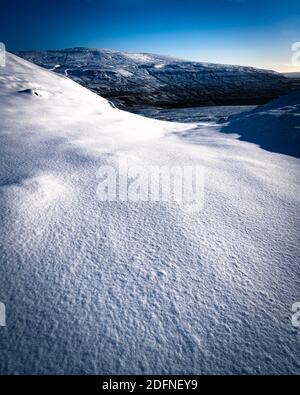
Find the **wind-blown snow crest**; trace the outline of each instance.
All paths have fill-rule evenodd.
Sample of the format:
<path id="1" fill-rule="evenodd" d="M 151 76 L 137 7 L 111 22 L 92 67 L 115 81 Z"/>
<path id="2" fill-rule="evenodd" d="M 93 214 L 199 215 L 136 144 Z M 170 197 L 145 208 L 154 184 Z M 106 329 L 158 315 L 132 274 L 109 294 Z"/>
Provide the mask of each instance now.
<path id="1" fill-rule="evenodd" d="M 231 117 L 228 124 L 223 130 L 227 132 L 234 132 L 240 135 L 241 139 L 259 144 L 262 147 L 271 151 L 295 156 L 300 158 L 300 91 L 296 91 L 251 111 L 239 114 Z"/>
<path id="2" fill-rule="evenodd" d="M 299 159 L 267 152 L 255 145 L 238 140 L 235 136 L 218 132 L 216 125 L 169 123 L 145 118 L 114 109 L 107 101 L 64 77 L 45 70 L 9 54 L 6 67 L 0 69 L 0 224 L 0 301 L 6 305 L 7 326 L 0 328 L 0 372 L 17 374 L 192 373 L 299 373 L 299 332 L 291 324 L 291 305 L 299 299 Z M 201 212 L 188 214 L 173 202 L 100 202 L 97 198 L 97 173 L 100 165 L 115 164 L 120 157 L 144 167 L 155 165 L 177 166 L 192 165 L 205 167 L 205 205 Z"/>

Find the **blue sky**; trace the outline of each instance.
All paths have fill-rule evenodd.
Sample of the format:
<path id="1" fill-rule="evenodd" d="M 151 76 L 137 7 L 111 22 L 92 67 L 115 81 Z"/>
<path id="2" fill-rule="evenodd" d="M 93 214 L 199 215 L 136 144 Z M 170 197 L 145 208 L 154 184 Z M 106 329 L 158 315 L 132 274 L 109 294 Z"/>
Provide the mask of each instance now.
<path id="1" fill-rule="evenodd" d="M 290 0 L 283 1 L 259 0 L 212 0 L 208 1 L 194 0 L 107 0 L 0 0 L 0 41 L 4 42 L 9 50 L 54 49 L 82 46 L 167 54 L 189 59 L 202 61 L 248 65 L 275 69 L 281 71 L 300 71 L 300 67 L 291 66 L 292 53 L 291 48 L 293 43 L 300 40 L 300 0 Z"/>

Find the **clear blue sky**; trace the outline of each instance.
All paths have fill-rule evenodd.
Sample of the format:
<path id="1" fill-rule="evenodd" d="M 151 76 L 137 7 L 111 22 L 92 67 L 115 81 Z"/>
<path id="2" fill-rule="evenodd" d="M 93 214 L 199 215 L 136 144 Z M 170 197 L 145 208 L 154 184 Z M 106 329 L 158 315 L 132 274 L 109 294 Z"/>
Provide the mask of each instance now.
<path id="1" fill-rule="evenodd" d="M 280 71 L 300 71 L 300 67 L 291 66 L 291 46 L 293 42 L 300 41 L 300 0 L 212 0 L 208 1 L 194 0 L 106 0 L 0 0 L 0 40 L 6 44 L 8 50 L 55 49 L 79 46 L 106 48 L 136 52 L 149 52 L 167 54 L 200 61 L 249 65 L 276 69 Z"/>

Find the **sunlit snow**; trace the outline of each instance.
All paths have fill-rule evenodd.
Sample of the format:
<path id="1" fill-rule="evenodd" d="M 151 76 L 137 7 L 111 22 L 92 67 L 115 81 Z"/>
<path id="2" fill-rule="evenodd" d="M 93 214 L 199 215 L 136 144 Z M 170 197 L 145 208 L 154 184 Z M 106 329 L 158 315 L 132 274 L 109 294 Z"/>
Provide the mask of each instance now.
<path id="1" fill-rule="evenodd" d="M 291 323 L 291 306 L 300 299 L 299 236 L 299 158 L 266 151 L 256 144 L 238 140 L 238 133 L 222 133 L 219 123 L 212 122 L 183 124 L 151 119 L 113 109 L 107 101 L 65 77 L 40 68 L 8 53 L 6 68 L 0 68 L 0 178 L 1 231 L 0 300 L 6 307 L 6 327 L 0 327 L 0 373 L 28 374 L 181 373 L 300 373 L 299 331 Z M 162 165 L 170 166 L 197 165 L 205 168 L 205 200 L 202 212 L 188 214 L 171 202 L 100 202 L 97 198 L 97 171 L 101 165 L 114 165 L 120 157 L 143 166 Z"/>

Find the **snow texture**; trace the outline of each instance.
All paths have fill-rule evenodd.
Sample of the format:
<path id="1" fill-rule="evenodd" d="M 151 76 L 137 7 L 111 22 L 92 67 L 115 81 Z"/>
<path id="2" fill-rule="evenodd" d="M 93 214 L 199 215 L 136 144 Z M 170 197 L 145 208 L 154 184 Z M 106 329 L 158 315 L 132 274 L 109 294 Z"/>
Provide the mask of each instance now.
<path id="1" fill-rule="evenodd" d="M 6 68 L 0 68 L 0 181 L 0 220 L 1 224 L 0 301 L 6 305 L 6 327 L 0 327 L 0 373 L 26 374 L 183 373 L 300 373 L 300 331 L 291 325 L 291 305 L 300 300 L 299 235 L 299 159 L 266 151 L 255 144 L 241 141 L 234 135 L 219 132 L 220 125 L 210 122 L 183 124 L 149 119 L 115 109 L 105 100 L 65 77 L 42 69 L 8 53 Z M 115 163 L 119 157 L 127 157 L 130 163 L 143 165 L 199 165 L 205 167 L 205 207 L 200 213 L 186 214 L 174 203 L 98 202 L 96 194 L 98 168 L 102 165 Z M 21 94 L 24 90 L 38 94 Z"/>

